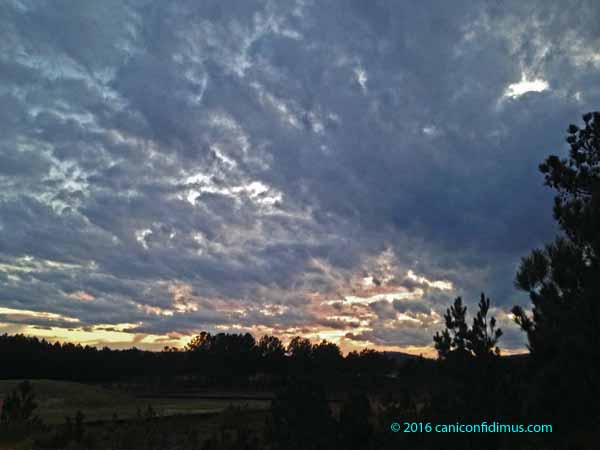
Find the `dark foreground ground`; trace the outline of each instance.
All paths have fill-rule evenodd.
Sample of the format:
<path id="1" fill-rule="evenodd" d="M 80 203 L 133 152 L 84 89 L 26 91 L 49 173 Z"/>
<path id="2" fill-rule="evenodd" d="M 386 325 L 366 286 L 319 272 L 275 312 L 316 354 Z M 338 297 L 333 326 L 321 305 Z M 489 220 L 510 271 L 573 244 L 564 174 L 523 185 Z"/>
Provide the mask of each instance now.
<path id="1" fill-rule="evenodd" d="M 170 389 L 163 392 L 143 392 L 132 394 L 130 389 L 52 380 L 34 380 L 33 384 L 36 392 L 36 413 L 42 425 L 20 437 L 14 436 L 22 433 L 0 433 L 0 450 L 76 448 L 115 449 L 185 449 L 212 448 L 219 441 L 237 439 L 236 433 L 259 434 L 263 427 L 270 407 L 272 394 L 266 392 L 199 390 L 186 392 Z M 1 380 L 0 385 L 0 398 L 5 397 L 21 380 Z"/>
<path id="2" fill-rule="evenodd" d="M 390 423 L 406 420 L 427 422 L 431 414 L 427 410 L 427 400 L 419 386 L 433 386 L 436 380 L 421 380 L 417 379 L 391 380 L 392 389 L 388 392 L 383 380 L 371 395 L 353 396 L 352 389 L 342 392 L 333 390 L 325 391 L 327 399 L 324 404 L 308 389 L 287 394 L 265 390 L 169 387 L 162 389 L 137 388 L 132 385 L 104 385 L 44 380 L 34 380 L 37 406 L 35 412 L 40 424 L 25 432 L 0 433 L 0 450 L 54 450 L 59 449 L 82 450 L 269 450 L 372 449 L 414 448 L 419 449 L 511 449 L 537 450 L 566 448 L 560 444 L 566 430 L 555 430 L 555 434 L 521 435 L 494 434 L 480 435 L 449 435 L 392 433 Z M 599 448 L 597 432 L 572 429 L 569 434 L 578 436 L 573 450 Z M 0 397 L 5 397 L 21 380 L 0 381 Z M 368 399 L 366 404 L 361 399 Z"/>

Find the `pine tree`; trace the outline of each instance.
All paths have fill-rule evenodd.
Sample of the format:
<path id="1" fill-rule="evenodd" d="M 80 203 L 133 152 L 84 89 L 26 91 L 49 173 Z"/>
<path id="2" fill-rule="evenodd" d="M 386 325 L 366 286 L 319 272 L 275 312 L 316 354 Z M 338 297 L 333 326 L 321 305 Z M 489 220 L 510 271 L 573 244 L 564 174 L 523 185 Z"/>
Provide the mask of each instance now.
<path id="1" fill-rule="evenodd" d="M 537 385 L 541 391 L 551 390 L 565 402 L 559 407 L 553 404 L 546 395 L 538 394 L 540 410 L 571 421 L 578 415 L 583 420 L 592 420 L 600 414 L 600 406 L 585 399 L 600 396 L 597 380 L 600 366 L 600 304 L 597 299 L 600 294 L 600 112 L 583 114 L 584 128 L 569 125 L 566 141 L 570 146 L 569 159 L 561 159 L 553 154 L 538 167 L 545 176 L 545 184 L 555 190 L 554 215 L 562 232 L 554 241 L 543 248 L 533 250 L 530 255 L 522 259 L 515 281 L 516 286 L 529 294 L 532 305 L 531 315 L 518 305 L 512 309 L 516 321 L 527 334 L 530 349 L 539 370 Z"/>
<path id="2" fill-rule="evenodd" d="M 467 324 L 466 317 L 467 306 L 463 306 L 461 297 L 456 298 L 453 305 L 447 309 L 444 317 L 446 327 L 441 333 L 437 332 L 434 337 L 435 347 L 438 352 L 439 358 L 443 360 L 450 357 L 457 358 L 474 357 L 479 359 L 495 355 L 499 355 L 500 351 L 497 344 L 503 332 L 496 328 L 496 320 L 493 316 L 488 320 L 488 314 L 490 306 L 490 300 L 482 292 L 479 304 L 479 309 L 470 328 Z"/>

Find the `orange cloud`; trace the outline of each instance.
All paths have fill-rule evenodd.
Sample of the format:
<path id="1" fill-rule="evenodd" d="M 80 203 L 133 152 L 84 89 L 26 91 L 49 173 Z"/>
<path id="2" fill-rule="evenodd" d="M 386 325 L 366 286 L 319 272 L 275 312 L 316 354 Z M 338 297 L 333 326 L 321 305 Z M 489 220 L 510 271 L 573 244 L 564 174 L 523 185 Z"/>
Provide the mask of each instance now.
<path id="1" fill-rule="evenodd" d="M 77 291 L 70 294 L 68 294 L 68 297 L 75 299 L 75 300 L 84 301 L 86 302 L 95 300 L 94 296 L 84 291 Z"/>

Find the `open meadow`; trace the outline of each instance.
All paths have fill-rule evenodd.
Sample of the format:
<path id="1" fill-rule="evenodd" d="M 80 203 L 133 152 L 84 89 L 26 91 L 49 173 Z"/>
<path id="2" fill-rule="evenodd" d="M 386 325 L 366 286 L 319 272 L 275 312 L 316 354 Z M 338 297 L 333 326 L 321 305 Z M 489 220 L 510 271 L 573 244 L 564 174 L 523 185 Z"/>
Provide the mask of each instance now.
<path id="1" fill-rule="evenodd" d="M 189 397 L 180 393 L 140 397 L 97 385 L 55 380 L 32 380 L 37 408 L 34 413 L 44 425 L 46 436 L 60 436 L 56 438 L 47 438 L 49 443 L 47 448 L 34 435 L 25 439 L 17 439 L 9 435 L 0 435 L 0 450 L 24 450 L 54 448 L 56 440 L 72 426 L 73 433 L 77 433 L 76 415 L 81 412 L 83 434 L 94 437 L 95 448 L 131 447 L 135 448 L 144 447 L 144 439 L 158 440 L 158 436 L 176 435 L 185 442 L 177 444 L 168 439 L 163 442 L 164 448 L 206 441 L 229 423 L 234 423 L 240 417 L 247 417 L 244 422 L 261 421 L 270 406 L 270 400 L 250 398 L 242 393 L 237 396 L 235 392 L 190 393 Z M 0 380 L 0 399 L 4 398 L 19 385 L 22 380 Z"/>
<path id="2" fill-rule="evenodd" d="M 36 413 L 43 422 L 52 425 L 63 423 L 67 416 L 74 417 L 78 411 L 83 412 L 86 422 L 101 422 L 116 419 L 125 420 L 136 419 L 139 415 L 146 416 L 150 407 L 156 417 L 184 415 L 198 415 L 219 413 L 230 407 L 239 408 L 243 410 L 263 410 L 268 409 L 270 401 L 266 400 L 247 399 L 242 397 L 238 398 L 232 393 L 224 393 L 217 398 L 201 398 L 196 395 L 188 398 L 180 395 L 163 397 L 139 398 L 114 390 L 93 385 L 73 382 L 49 380 L 32 380 L 36 395 L 37 406 Z M 0 398 L 6 397 L 8 393 L 16 387 L 21 380 L 0 380 Z"/>

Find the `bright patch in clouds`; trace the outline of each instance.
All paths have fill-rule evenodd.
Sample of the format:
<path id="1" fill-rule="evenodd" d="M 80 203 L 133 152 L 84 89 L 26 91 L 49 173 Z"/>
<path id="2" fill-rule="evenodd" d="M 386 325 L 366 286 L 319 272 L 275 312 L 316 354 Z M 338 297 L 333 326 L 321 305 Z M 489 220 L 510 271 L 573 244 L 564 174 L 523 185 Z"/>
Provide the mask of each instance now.
<path id="1" fill-rule="evenodd" d="M 519 82 L 510 84 L 507 88 L 504 94 L 505 97 L 515 98 L 519 97 L 524 94 L 530 92 L 543 92 L 549 88 L 548 82 L 540 78 L 538 78 L 531 80 L 527 79 L 526 75 L 524 74 Z"/>
<path id="2" fill-rule="evenodd" d="M 78 291 L 68 295 L 68 297 L 81 301 L 91 301 L 96 300 L 94 296 L 89 294 L 84 291 Z"/>
<path id="3" fill-rule="evenodd" d="M 144 249 L 148 250 L 148 245 L 146 241 L 147 237 L 152 234 L 152 230 L 148 229 L 145 229 L 141 230 L 136 230 L 135 234 L 136 236 L 136 240 L 142 245 Z"/>
<path id="4" fill-rule="evenodd" d="M 416 282 L 421 283 L 434 288 L 441 290 L 450 290 L 455 289 L 453 285 L 450 281 L 442 280 L 433 281 L 429 280 L 425 277 L 416 275 L 411 269 L 407 273 L 407 278 Z"/>
<path id="5" fill-rule="evenodd" d="M 367 72 L 362 68 L 358 68 L 354 70 L 354 71 L 356 78 L 356 80 L 361 87 L 363 91 L 366 91 L 366 84 L 368 80 Z"/>
<path id="6" fill-rule="evenodd" d="M 72 323 L 79 323 L 80 321 L 78 318 L 68 317 L 55 313 L 34 311 L 17 309 L 12 308 L 0 307 L 0 315 L 10 316 L 15 317 L 25 317 L 46 319 L 51 321 L 54 320 Z"/>

